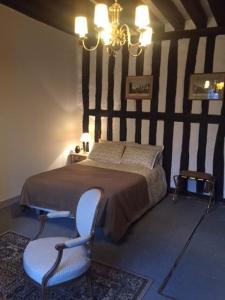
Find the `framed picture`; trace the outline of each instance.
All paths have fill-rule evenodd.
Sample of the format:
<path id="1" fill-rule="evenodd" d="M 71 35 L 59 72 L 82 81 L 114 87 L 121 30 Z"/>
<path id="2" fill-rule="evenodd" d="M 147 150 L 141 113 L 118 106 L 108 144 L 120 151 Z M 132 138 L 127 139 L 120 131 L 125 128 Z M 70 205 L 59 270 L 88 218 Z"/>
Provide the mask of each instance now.
<path id="1" fill-rule="evenodd" d="M 153 76 L 147 75 L 143 76 L 128 76 L 126 79 L 126 98 L 129 99 L 151 99 L 152 95 L 153 80 Z"/>
<path id="2" fill-rule="evenodd" d="M 211 73 L 207 74 L 192 74 L 190 80 L 189 95 L 189 99 L 192 100 L 223 100 L 224 98 L 224 91 L 225 73 Z"/>

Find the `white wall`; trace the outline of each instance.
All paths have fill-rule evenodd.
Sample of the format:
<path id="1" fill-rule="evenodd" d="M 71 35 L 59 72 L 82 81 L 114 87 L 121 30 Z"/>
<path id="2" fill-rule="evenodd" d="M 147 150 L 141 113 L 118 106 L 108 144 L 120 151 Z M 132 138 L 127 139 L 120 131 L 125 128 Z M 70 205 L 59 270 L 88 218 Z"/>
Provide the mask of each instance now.
<path id="1" fill-rule="evenodd" d="M 184 83 L 188 51 L 190 43 L 190 38 L 182 38 L 178 40 L 177 73 L 177 79 L 175 105 L 175 113 L 183 113 Z M 158 112 L 166 113 L 167 92 L 168 68 L 168 62 L 171 40 L 162 40 L 159 86 Z M 180 161 L 182 148 L 183 130 L 184 126 L 183 122 L 174 122 L 171 175 L 170 182 L 170 186 L 174 187 L 173 175 L 179 174 L 180 168 Z M 215 143 L 218 130 L 218 124 L 208 124 L 205 167 L 206 172 L 213 173 L 213 162 Z M 217 35 L 215 43 L 215 48 L 213 62 L 213 72 L 225 72 L 225 35 Z M 114 110 L 121 110 L 121 89 L 122 59 L 121 50 L 115 58 L 114 81 Z M 191 123 L 191 127 L 189 149 L 189 170 L 197 170 L 198 137 L 199 135 L 199 123 Z M 90 57 L 90 74 L 89 95 L 91 100 L 89 107 L 95 109 L 96 71 L 96 58 L 94 53 Z M 203 73 L 204 69 L 206 48 L 206 37 L 199 38 L 195 69 L 195 73 Z M 152 46 L 145 52 L 144 63 L 144 75 L 150 75 L 152 72 Z M 107 109 L 105 95 L 107 94 L 105 88 L 108 88 L 108 75 L 105 71 L 108 66 L 108 61 L 104 60 L 104 52 L 103 59 L 102 87 L 104 87 L 104 98 L 101 100 L 104 104 L 104 109 Z M 149 137 L 149 127 L 151 120 L 142 120 L 141 137 L 141 143 L 148 143 Z M 135 141 L 135 119 L 127 119 L 127 134 L 126 139 L 129 141 Z M 221 115 L 222 101 L 210 101 L 209 106 L 209 114 L 216 115 Z M 163 141 L 165 122 L 160 120 L 157 124 L 156 134 L 157 138 L 156 143 L 160 145 Z M 120 122 L 119 118 L 113 118 L 113 140 L 119 140 L 120 136 Z M 202 101 L 196 100 L 192 100 L 192 114 L 201 114 L 202 110 Z M 129 62 L 128 75 L 135 75 L 136 71 L 136 58 L 129 56 Z M 107 136 L 107 117 L 102 117 L 101 138 L 106 140 Z M 94 137 L 95 125 L 95 116 L 89 116 L 89 132 Z M 127 100 L 127 111 L 136 111 L 136 100 Z M 149 113 L 151 104 L 149 100 L 142 100 L 142 110 Z M 224 185 L 224 198 L 225 196 L 225 182 Z"/>
<path id="2" fill-rule="evenodd" d="M 67 34 L 32 19 L 0 4 L 0 34 L 1 38 L 0 55 L 0 201 L 16 196 L 20 193 L 24 179 L 33 174 L 64 165 L 70 151 L 79 140 L 82 129 L 82 117 L 81 80 L 81 51 L 75 38 Z"/>

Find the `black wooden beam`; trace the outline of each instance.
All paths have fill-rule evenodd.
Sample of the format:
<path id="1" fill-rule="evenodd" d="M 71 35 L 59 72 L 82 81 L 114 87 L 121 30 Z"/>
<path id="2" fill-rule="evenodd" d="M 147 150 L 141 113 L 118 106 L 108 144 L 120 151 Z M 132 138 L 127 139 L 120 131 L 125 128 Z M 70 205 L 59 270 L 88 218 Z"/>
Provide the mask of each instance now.
<path id="1" fill-rule="evenodd" d="M 223 0 L 208 0 L 209 4 L 215 18 L 218 25 L 219 26 L 225 26 L 225 19 L 224 15 L 225 7 L 225 1 Z"/>
<path id="2" fill-rule="evenodd" d="M 178 10 L 174 3 L 170 0 L 152 0 L 152 2 L 160 11 L 163 15 L 173 27 L 177 30 L 182 30 L 184 29 L 185 21 L 182 15 Z"/>
<path id="3" fill-rule="evenodd" d="M 22 0 L 0 0 L 0 3 L 5 5 L 22 13 L 32 18 L 42 22 L 70 34 L 74 34 L 74 17 L 79 14 L 86 15 L 89 19 L 93 20 L 93 16 L 94 6 L 89 0 L 81 0 L 83 1 L 74 0 L 73 2 L 70 0 L 47 0 L 49 1 L 41 0 L 34 0 L 30 1 Z"/>
<path id="4" fill-rule="evenodd" d="M 181 2 L 184 7 L 193 21 L 197 28 L 203 28 L 207 27 L 207 17 L 201 5 L 199 0 L 181 0 Z"/>
<path id="5" fill-rule="evenodd" d="M 153 35 L 153 41 L 168 40 L 186 38 L 191 38 L 193 35 L 198 36 L 207 37 L 215 35 L 224 35 L 225 33 L 225 26 L 220 26 L 222 27 L 210 27 L 202 29 L 184 30 L 175 31 L 165 32 L 158 33 Z"/>

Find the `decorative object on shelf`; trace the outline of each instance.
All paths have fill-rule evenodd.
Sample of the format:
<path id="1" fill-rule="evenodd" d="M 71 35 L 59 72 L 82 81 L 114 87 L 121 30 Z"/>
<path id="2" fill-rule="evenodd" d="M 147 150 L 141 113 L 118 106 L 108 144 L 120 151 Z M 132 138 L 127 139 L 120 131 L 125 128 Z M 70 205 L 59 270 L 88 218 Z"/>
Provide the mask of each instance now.
<path id="1" fill-rule="evenodd" d="M 90 51 L 95 51 L 101 42 L 106 48 L 108 53 L 115 56 L 119 49 L 127 43 L 128 49 L 132 56 L 136 56 L 140 55 L 143 49 L 147 46 L 151 44 L 152 36 L 152 28 L 148 25 L 150 25 L 150 20 L 148 6 L 146 5 L 140 5 L 136 7 L 135 16 L 135 21 L 136 29 L 139 34 L 139 41 L 133 43 L 131 36 L 131 31 L 127 24 L 120 25 L 120 13 L 123 9 L 119 3 L 115 0 L 115 2 L 108 8 L 106 4 L 99 3 L 95 5 L 94 22 L 96 26 L 97 36 L 97 40 L 96 45 L 90 48 L 86 46 L 85 42 L 87 38 L 86 36 L 88 33 L 87 18 L 83 16 L 77 16 L 75 19 L 75 33 L 79 35 L 80 41 L 85 50 Z M 109 14 L 110 16 L 110 22 L 109 19 Z"/>
<path id="2" fill-rule="evenodd" d="M 80 150 L 80 146 L 76 146 L 75 149 L 75 153 L 79 153 L 81 149 Z"/>
<path id="3" fill-rule="evenodd" d="M 151 99 L 152 95 L 153 81 L 153 76 L 146 75 L 144 76 L 128 76 L 126 79 L 126 98 L 129 99 Z"/>
<path id="4" fill-rule="evenodd" d="M 83 144 L 83 151 L 85 152 L 89 152 L 89 144 L 90 138 L 89 133 L 85 132 L 86 133 L 83 133 L 80 140 Z"/>
<path id="5" fill-rule="evenodd" d="M 211 73 L 207 74 L 192 74 L 190 80 L 189 95 L 189 99 L 192 100 L 223 100 L 224 98 L 224 91 L 225 73 Z"/>

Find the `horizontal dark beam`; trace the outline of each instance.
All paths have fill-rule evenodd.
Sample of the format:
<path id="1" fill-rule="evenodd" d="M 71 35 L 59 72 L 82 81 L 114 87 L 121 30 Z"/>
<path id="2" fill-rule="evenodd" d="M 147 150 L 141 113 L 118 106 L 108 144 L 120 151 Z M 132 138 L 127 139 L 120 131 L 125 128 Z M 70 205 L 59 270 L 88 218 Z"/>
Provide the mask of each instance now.
<path id="1" fill-rule="evenodd" d="M 183 30 L 177 31 L 163 32 L 156 34 L 153 35 L 153 41 L 168 40 L 173 39 L 190 38 L 194 36 L 195 35 L 201 37 L 207 37 L 217 35 L 221 35 L 225 34 L 225 26 L 221 26 L 223 27 L 210 27 L 203 29 Z"/>
<path id="2" fill-rule="evenodd" d="M 178 10 L 174 3 L 170 0 L 151 0 L 154 5 L 158 8 L 163 15 L 168 21 L 175 29 L 176 30 L 182 30 L 184 29 L 185 21 L 182 15 Z"/>
<path id="3" fill-rule="evenodd" d="M 32 18 L 41 22 L 70 34 L 74 34 L 74 17 L 77 15 L 86 15 L 89 19 L 93 19 L 92 17 L 94 9 L 94 5 L 87 0 L 78 1 L 78 0 L 72 2 L 71 0 L 34 0 L 30 1 L 24 0 L 0 0 L 0 3 L 5 5 L 22 13 Z"/>
<path id="4" fill-rule="evenodd" d="M 88 114 L 92 116 L 123 118 L 127 118 L 136 119 L 137 117 L 141 117 L 141 119 L 145 119 L 149 120 L 150 119 L 154 116 L 157 120 L 171 120 L 177 122 L 184 122 L 197 123 L 201 122 L 202 119 L 206 119 L 207 123 L 213 124 L 217 124 L 225 122 L 225 117 L 221 115 L 206 115 L 198 114 L 170 113 L 157 112 L 157 113 L 146 112 L 126 111 L 127 112 L 119 111 L 112 111 L 104 110 L 88 109 Z"/>
<path id="5" fill-rule="evenodd" d="M 207 25 L 207 17 L 199 1 L 200 0 L 181 0 L 182 4 L 186 10 L 193 21 L 197 28 L 205 28 Z"/>

